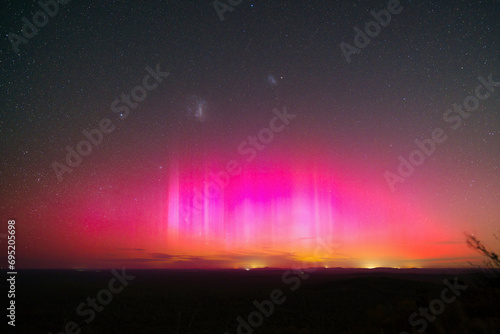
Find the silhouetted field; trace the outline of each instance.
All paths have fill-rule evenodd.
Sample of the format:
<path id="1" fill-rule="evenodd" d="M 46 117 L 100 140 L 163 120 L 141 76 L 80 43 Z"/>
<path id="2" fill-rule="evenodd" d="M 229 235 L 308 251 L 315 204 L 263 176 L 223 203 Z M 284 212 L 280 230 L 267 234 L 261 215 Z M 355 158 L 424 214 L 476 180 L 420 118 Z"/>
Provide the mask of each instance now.
<path id="1" fill-rule="evenodd" d="M 419 314 L 413 321 L 420 321 L 413 331 L 408 318 L 421 307 L 428 308 L 433 300 L 442 298 L 443 289 L 447 288 L 444 280 L 466 286 L 452 302 L 444 303 L 445 309 L 431 321 L 427 321 L 426 333 L 500 333 L 500 289 L 470 270 L 388 269 L 318 269 L 308 275 L 307 271 L 288 272 L 284 269 L 262 270 L 126 270 L 127 275 L 135 276 L 121 292 L 112 294 L 112 300 L 91 318 L 90 305 L 81 306 L 89 297 L 95 298 L 101 290 L 108 289 L 110 280 L 114 277 L 110 270 L 90 271 L 58 271 L 38 270 L 18 271 L 16 286 L 16 333 L 174 333 L 238 333 L 238 316 L 248 322 L 248 316 L 259 309 L 252 302 L 268 300 L 275 289 L 281 289 L 280 306 L 268 301 L 264 309 L 270 316 L 254 316 L 254 325 L 263 322 L 261 326 L 241 328 L 240 333 L 399 333 L 403 331 L 418 333 L 415 329 L 423 329 L 422 318 Z M 65 325 L 72 320 L 78 325 L 65 332 Z M 449 301 L 455 295 L 449 290 L 444 295 Z M 81 305 L 80 316 L 76 311 Z M 434 309 L 438 307 L 439 302 L 435 302 Z M 119 284 L 115 281 L 115 289 Z"/>

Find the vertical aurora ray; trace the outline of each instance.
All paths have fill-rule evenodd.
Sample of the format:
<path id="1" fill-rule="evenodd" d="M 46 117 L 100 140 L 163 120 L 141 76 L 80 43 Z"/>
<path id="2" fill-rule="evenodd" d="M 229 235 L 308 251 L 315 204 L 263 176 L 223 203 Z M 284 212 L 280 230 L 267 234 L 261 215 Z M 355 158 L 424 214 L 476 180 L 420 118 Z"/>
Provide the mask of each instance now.
<path id="1" fill-rule="evenodd" d="M 327 168 L 295 168 L 275 166 L 265 170 L 249 167 L 236 177 L 232 178 L 228 185 L 215 191 L 214 185 L 206 168 L 199 178 L 194 177 L 181 179 L 177 164 L 170 172 L 168 198 L 169 205 L 168 220 L 168 241 L 170 250 L 195 255 L 231 253 L 258 254 L 273 252 L 284 254 L 293 254 L 295 258 L 306 258 L 312 256 L 319 238 L 339 246 L 340 252 L 354 258 L 381 257 L 390 262 L 396 252 L 401 254 L 401 258 L 425 256 L 428 243 L 446 234 L 433 223 L 425 220 L 413 210 L 408 210 L 391 198 L 366 189 L 350 187 L 336 179 Z M 200 196 L 201 191 L 206 185 L 210 191 L 207 196 Z M 342 254 L 331 254 L 331 261 L 340 258 Z"/>

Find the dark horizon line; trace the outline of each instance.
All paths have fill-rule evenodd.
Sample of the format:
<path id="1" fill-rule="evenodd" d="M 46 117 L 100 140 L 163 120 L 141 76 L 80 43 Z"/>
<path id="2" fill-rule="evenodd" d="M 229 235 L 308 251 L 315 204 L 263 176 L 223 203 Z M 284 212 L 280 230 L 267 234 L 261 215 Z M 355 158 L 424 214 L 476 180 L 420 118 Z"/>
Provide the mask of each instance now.
<path id="1" fill-rule="evenodd" d="M 8 269 L 0 268 L 0 271 L 10 272 L 27 271 L 60 270 L 58 271 L 100 271 L 111 270 L 119 268 L 124 268 L 128 270 L 154 271 L 165 270 L 188 271 L 196 270 L 203 271 L 247 271 L 280 270 L 298 270 L 302 269 L 331 270 L 365 270 L 369 271 L 380 270 L 470 270 L 474 271 L 480 269 L 500 270 L 500 268 L 476 267 L 376 267 L 372 268 L 360 267 L 332 267 L 328 268 L 324 267 L 305 267 L 301 268 L 281 267 L 236 268 L 200 268 L 196 267 L 188 268 L 146 268 L 124 267 L 111 267 L 109 268 L 18 268 L 13 271 Z"/>

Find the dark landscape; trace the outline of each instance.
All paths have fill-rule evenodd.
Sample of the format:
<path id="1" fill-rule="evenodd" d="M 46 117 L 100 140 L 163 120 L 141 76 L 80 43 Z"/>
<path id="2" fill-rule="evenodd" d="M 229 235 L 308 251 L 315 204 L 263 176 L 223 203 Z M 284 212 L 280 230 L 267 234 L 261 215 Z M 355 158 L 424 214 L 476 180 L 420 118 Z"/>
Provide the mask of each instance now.
<path id="1" fill-rule="evenodd" d="M 399 333 L 405 331 L 412 332 L 407 318 L 420 307 L 429 307 L 429 303 L 440 296 L 445 286 L 444 279 L 454 282 L 455 277 L 467 287 L 453 303 L 447 304 L 445 311 L 430 323 L 425 333 L 499 333 L 499 290 L 485 285 L 483 276 L 466 269 L 329 269 L 319 268 L 306 277 L 307 269 L 287 275 L 288 279 L 300 277 L 300 284 L 295 291 L 290 290 L 295 284 L 283 282 L 282 277 L 286 269 L 225 270 L 131 270 L 126 273 L 135 277 L 121 293 L 113 296 L 113 302 L 95 315 L 95 320 L 87 324 L 76 312 L 77 306 L 106 287 L 113 274 L 108 270 L 87 271 L 53 270 L 23 270 L 18 273 L 18 333 L 64 333 L 64 324 L 70 321 L 78 323 L 82 333 L 237 333 L 238 317 L 246 319 L 250 313 L 256 310 L 253 301 L 269 300 L 271 291 L 281 289 L 285 299 L 254 333 L 329 333 Z"/>

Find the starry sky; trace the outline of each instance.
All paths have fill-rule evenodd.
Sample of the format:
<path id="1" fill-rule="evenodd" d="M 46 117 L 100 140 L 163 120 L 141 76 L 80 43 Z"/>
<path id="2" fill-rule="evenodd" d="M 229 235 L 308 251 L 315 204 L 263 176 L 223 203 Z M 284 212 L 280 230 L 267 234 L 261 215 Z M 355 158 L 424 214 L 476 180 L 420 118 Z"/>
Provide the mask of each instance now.
<path id="1" fill-rule="evenodd" d="M 1 4 L 0 108 L 1 243 L 6 243 L 7 220 L 16 219 L 17 265 L 24 268 L 234 268 L 285 267 L 314 260 L 318 267 L 465 267 L 481 258 L 466 246 L 464 233 L 472 233 L 490 247 L 499 246 L 494 236 L 500 226 L 500 82 L 498 1 L 347 1 L 243 1 L 234 7 L 223 1 L 182 1 L 72 1 L 37 15 L 42 9 L 36 1 L 7 1 Z M 327 245 L 330 251 L 315 255 L 318 245 Z M 391 19 L 379 14 L 380 26 L 371 13 L 390 13 Z"/>

